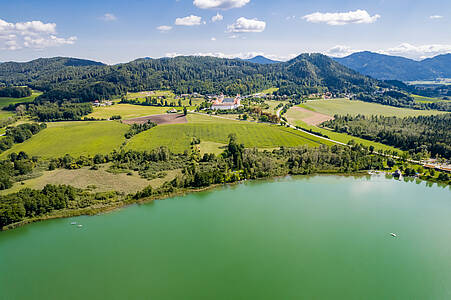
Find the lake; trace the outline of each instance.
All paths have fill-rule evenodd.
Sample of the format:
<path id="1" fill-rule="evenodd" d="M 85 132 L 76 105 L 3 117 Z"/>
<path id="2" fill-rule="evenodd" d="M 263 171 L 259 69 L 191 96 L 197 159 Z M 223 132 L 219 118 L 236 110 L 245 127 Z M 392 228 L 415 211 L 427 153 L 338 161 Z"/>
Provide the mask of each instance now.
<path id="1" fill-rule="evenodd" d="M 451 299 L 451 193 L 449 187 L 430 186 L 423 182 L 402 182 L 380 176 L 363 177 L 315 176 L 277 179 L 269 181 L 256 181 L 129 207 L 99 216 L 51 220 L 0 233 L 0 299 L 301 299 Z M 72 222 L 83 224 L 82 228 L 69 224 Z"/>

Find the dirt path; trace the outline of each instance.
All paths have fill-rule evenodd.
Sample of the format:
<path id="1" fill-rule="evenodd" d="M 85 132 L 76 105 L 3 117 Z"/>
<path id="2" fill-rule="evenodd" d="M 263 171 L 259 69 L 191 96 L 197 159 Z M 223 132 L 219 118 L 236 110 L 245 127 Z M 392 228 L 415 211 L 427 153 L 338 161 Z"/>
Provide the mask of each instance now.
<path id="1" fill-rule="evenodd" d="M 305 113 L 311 115 L 307 117 L 302 119 L 302 121 L 309 125 L 313 125 L 316 126 L 326 121 L 333 120 L 334 118 L 328 115 L 323 114 L 309 110 L 299 107 L 293 107 L 294 110 Z"/>
<path id="2" fill-rule="evenodd" d="M 148 122 L 149 120 L 159 125 L 164 124 L 178 124 L 187 123 L 187 119 L 185 115 L 181 114 L 165 114 L 161 115 L 154 115 L 124 120 L 123 119 L 123 123 L 128 124 L 143 124 Z"/>

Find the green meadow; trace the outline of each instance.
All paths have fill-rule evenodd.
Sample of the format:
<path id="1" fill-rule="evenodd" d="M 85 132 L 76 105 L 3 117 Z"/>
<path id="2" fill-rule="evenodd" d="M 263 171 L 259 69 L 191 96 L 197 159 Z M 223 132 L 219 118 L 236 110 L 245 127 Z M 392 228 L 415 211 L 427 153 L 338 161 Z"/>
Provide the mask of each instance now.
<path id="1" fill-rule="evenodd" d="M 14 98 L 4 97 L 0 97 L 0 109 L 4 107 L 11 105 L 9 104 L 23 103 L 30 102 L 34 101 L 35 98 L 42 94 L 41 92 L 36 92 L 34 91 L 31 96 L 22 98 Z"/>
<path id="2" fill-rule="evenodd" d="M 349 141 L 353 140 L 357 143 L 362 144 L 368 147 L 372 146 L 378 151 L 383 151 L 388 150 L 402 152 L 402 150 L 380 143 L 375 142 L 356 137 L 342 133 L 335 132 L 331 130 L 324 128 L 311 125 L 307 125 L 305 122 L 299 121 L 291 121 L 290 123 L 296 126 L 298 126 L 304 129 L 309 130 L 320 133 L 327 136 L 331 139 L 335 141 L 347 144 Z"/>
<path id="3" fill-rule="evenodd" d="M 427 110 L 415 110 L 411 109 L 394 107 L 385 105 L 354 100 L 340 99 L 333 99 L 331 100 L 325 100 L 309 101 L 306 103 L 298 105 L 300 107 L 317 112 L 332 116 L 336 114 L 341 115 L 359 115 L 357 114 L 366 115 L 373 115 L 394 116 L 401 117 L 425 115 L 432 115 L 445 113 L 446 112 Z"/>
<path id="4" fill-rule="evenodd" d="M 126 149 L 143 150 L 148 150 L 162 146 L 166 146 L 174 152 L 182 152 L 189 148 L 192 138 L 196 137 L 203 142 L 208 142 L 205 146 L 214 152 L 218 150 L 212 149 L 227 143 L 229 134 L 236 134 L 239 142 L 244 144 L 247 147 L 252 147 L 272 149 L 281 146 L 285 146 L 292 147 L 301 145 L 318 146 L 324 143 L 329 143 L 321 139 L 296 130 L 276 125 L 272 125 L 250 122 L 231 121 L 213 117 L 195 116 L 188 119 L 189 123 L 184 124 L 160 125 L 145 132 L 139 134 L 132 138 L 127 144 Z"/>
<path id="5" fill-rule="evenodd" d="M 409 96 L 413 97 L 416 102 L 423 103 L 432 103 L 446 101 L 448 100 L 443 100 L 439 98 L 429 97 L 422 96 L 416 95 L 411 95 Z"/>
<path id="6" fill-rule="evenodd" d="M 35 90 L 32 95 L 28 97 L 20 98 L 18 98 L 0 97 L 0 119 L 6 119 L 15 115 L 16 114 L 12 111 L 7 111 L 1 109 L 12 104 L 21 103 L 32 102 L 37 97 L 43 93 L 39 92 L 35 92 Z"/>
<path id="7" fill-rule="evenodd" d="M 93 112 L 86 117 L 90 118 L 103 119 L 108 119 L 113 116 L 120 115 L 123 119 L 127 119 L 146 116 L 160 114 L 165 114 L 169 110 L 173 108 L 163 107 L 146 106 L 127 104 L 116 104 L 111 106 L 95 107 Z"/>
<path id="8" fill-rule="evenodd" d="M 127 131 L 128 125 L 112 121 L 84 121 L 80 122 L 64 122 L 48 123 L 48 127 L 23 143 L 14 145 L 12 148 L 2 153 L 0 156 L 5 157 L 10 153 L 23 151 L 32 156 L 39 156 L 45 158 L 60 157 L 69 154 L 75 157 L 83 155 L 94 155 L 98 153 L 106 154 L 119 147 L 125 140 L 124 134 Z"/>

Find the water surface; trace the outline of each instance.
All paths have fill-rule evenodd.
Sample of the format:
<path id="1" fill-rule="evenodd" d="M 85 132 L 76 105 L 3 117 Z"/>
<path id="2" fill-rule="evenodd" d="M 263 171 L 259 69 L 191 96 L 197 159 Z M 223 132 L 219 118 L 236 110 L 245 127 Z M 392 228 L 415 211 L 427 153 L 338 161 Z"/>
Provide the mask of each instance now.
<path id="1" fill-rule="evenodd" d="M 0 299 L 301 299 L 451 299 L 451 194 L 449 189 L 415 182 L 406 183 L 380 177 L 362 178 L 330 176 L 312 177 L 288 178 L 271 181 L 252 182 L 126 208 L 105 215 L 54 220 L 33 224 L 14 230 L 0 233 Z M 73 221 L 83 224 L 82 229 L 69 224 Z M 390 232 L 398 233 L 398 238 L 391 238 Z"/>

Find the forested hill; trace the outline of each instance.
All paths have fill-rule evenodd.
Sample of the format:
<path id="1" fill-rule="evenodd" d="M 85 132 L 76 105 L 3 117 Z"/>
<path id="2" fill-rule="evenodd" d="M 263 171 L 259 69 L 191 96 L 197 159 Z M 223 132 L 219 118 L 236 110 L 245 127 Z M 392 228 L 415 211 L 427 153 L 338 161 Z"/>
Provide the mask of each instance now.
<path id="1" fill-rule="evenodd" d="M 338 62 L 346 66 L 363 74 L 382 80 L 400 80 L 404 81 L 427 80 L 434 80 L 438 78 L 451 78 L 451 54 L 440 55 L 432 58 L 425 59 L 421 61 L 417 61 L 402 57 L 386 55 L 366 51 L 364 52 L 355 53 L 343 58 L 333 58 Z"/>
<path id="2" fill-rule="evenodd" d="M 320 91 L 343 92 L 350 92 L 354 93 L 374 91 L 378 81 L 362 75 L 341 65 L 328 57 L 320 54 L 303 54 L 287 62 L 271 64 L 257 64 L 236 59 L 226 59 L 210 57 L 196 57 L 192 56 L 156 59 L 139 59 L 128 63 L 110 66 L 98 63 L 66 58 L 40 59 L 26 63 L 6 63 L 0 65 L 0 82 L 9 85 L 27 85 L 33 88 L 47 92 L 42 97 L 51 100 L 59 100 L 71 98 L 77 98 L 82 101 L 89 101 L 95 98 L 106 98 L 127 91 L 137 91 L 157 89 L 170 89 L 177 93 L 199 92 L 205 94 L 211 93 L 242 94 L 248 94 L 272 87 L 280 87 L 279 93 L 289 95 L 295 94 L 300 95 Z"/>
<path id="3" fill-rule="evenodd" d="M 263 64 L 272 64 L 280 62 L 281 61 L 278 61 L 272 60 L 260 55 L 259 55 L 249 59 L 243 59 L 246 61 L 254 63 Z"/>

